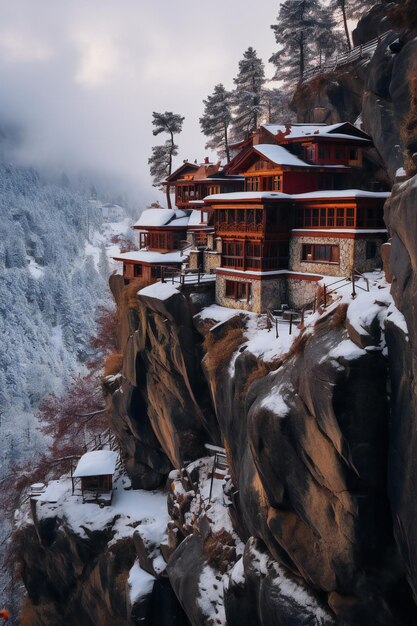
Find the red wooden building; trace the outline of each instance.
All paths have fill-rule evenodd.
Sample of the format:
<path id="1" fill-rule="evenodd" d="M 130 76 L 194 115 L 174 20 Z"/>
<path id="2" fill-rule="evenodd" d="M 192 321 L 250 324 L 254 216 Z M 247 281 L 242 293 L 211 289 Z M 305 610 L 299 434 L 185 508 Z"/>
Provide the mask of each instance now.
<path id="1" fill-rule="evenodd" d="M 354 269 L 361 272 L 373 269 L 380 264 L 379 249 L 387 236 L 383 218 L 383 206 L 388 194 L 349 188 L 349 184 L 361 173 L 364 146 L 371 145 L 370 137 L 350 124 L 338 124 L 331 126 L 318 125 L 262 126 L 228 166 L 228 172 L 241 175 L 245 181 L 245 191 L 238 193 L 214 194 L 205 198 L 205 205 L 214 217 L 217 259 L 216 299 L 218 303 L 257 311 L 286 302 L 296 307 L 308 302 L 316 281 L 325 275 L 346 276 Z"/>

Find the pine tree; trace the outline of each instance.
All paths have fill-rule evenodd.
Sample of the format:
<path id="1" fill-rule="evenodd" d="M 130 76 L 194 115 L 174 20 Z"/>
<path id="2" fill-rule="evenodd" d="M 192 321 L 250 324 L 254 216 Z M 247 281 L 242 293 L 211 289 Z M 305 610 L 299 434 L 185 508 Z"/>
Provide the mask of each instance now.
<path id="1" fill-rule="evenodd" d="M 230 162 L 230 157 L 228 133 L 230 124 L 232 119 L 232 94 L 226 90 L 223 84 L 219 84 L 214 87 L 213 94 L 208 96 L 207 100 L 203 101 L 205 107 L 203 116 L 199 120 L 203 134 L 210 139 L 206 144 L 206 148 L 217 150 L 220 156 L 226 156 L 227 162 Z"/>
<path id="2" fill-rule="evenodd" d="M 315 58 L 320 66 L 324 61 L 338 50 L 342 50 L 344 48 L 343 39 L 340 30 L 337 29 L 334 12 L 329 10 L 329 7 L 319 6 L 317 15 L 316 16 L 316 29 L 314 45 L 315 53 Z M 345 0 L 333 0 L 339 3 L 341 2 L 345 2 Z"/>
<path id="3" fill-rule="evenodd" d="M 265 90 L 264 94 L 264 98 L 267 120 L 268 123 L 281 122 L 295 122 L 296 118 L 295 113 L 290 110 L 290 99 L 287 93 L 286 93 L 281 89 L 274 88 L 272 89 Z"/>
<path id="4" fill-rule="evenodd" d="M 156 136 L 162 133 L 169 133 L 169 139 L 161 146 L 156 146 L 152 148 L 152 156 L 147 160 L 150 167 L 150 172 L 154 180 L 154 185 L 159 186 L 162 180 L 170 175 L 172 171 L 172 158 L 178 154 L 178 147 L 174 141 L 174 135 L 179 134 L 182 130 L 182 126 L 185 118 L 172 112 L 161 113 L 153 112 L 153 118 L 152 123 L 154 127 L 153 135 Z M 168 208 L 172 208 L 171 203 L 169 186 L 167 184 L 166 192 Z"/>
<path id="5" fill-rule="evenodd" d="M 233 95 L 234 105 L 233 134 L 235 138 L 243 138 L 249 136 L 250 133 L 258 127 L 263 109 L 263 101 L 265 77 L 264 74 L 264 64 L 252 47 L 249 47 L 244 53 L 243 58 L 239 63 L 239 72 L 237 76 L 234 80 L 236 87 Z"/>
<path id="6" fill-rule="evenodd" d="M 344 31 L 346 39 L 347 46 L 350 51 L 351 47 L 351 43 L 349 31 L 348 26 L 348 8 L 349 0 L 330 0 L 329 10 L 336 12 L 340 11 L 342 18 Z"/>
<path id="7" fill-rule="evenodd" d="M 271 25 L 276 41 L 281 48 L 269 60 L 277 67 L 275 78 L 284 81 L 288 90 L 303 76 L 311 58 L 314 54 L 314 45 L 318 32 L 318 22 L 317 17 L 320 13 L 320 8 L 318 0 L 287 0 L 281 5 L 277 19 L 277 24 Z"/>

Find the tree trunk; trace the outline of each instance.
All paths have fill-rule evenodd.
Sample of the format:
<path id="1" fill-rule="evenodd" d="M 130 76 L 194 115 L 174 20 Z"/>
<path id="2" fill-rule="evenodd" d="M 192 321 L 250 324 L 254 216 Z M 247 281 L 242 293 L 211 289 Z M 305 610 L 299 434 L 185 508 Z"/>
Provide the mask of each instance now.
<path id="1" fill-rule="evenodd" d="M 169 154 L 169 171 L 168 176 L 171 175 L 172 171 L 172 155 L 174 148 L 174 142 L 173 133 L 174 132 L 170 131 L 171 141 L 171 148 Z M 168 183 L 166 187 L 167 208 L 172 209 L 171 199 L 170 194 L 170 186 Z"/>
<path id="2" fill-rule="evenodd" d="M 342 2 L 341 5 L 342 14 L 345 33 L 348 47 L 349 50 L 351 50 L 351 45 L 349 32 L 347 22 L 346 11 L 345 2 Z"/>
<path id="3" fill-rule="evenodd" d="M 301 79 L 303 76 L 305 67 L 304 50 L 304 37 L 302 33 L 301 34 L 300 41 L 300 45 L 299 49 L 300 53 L 299 60 L 299 78 Z"/>
<path id="4" fill-rule="evenodd" d="M 172 209 L 172 206 L 170 194 L 170 186 L 168 183 L 166 186 L 166 191 L 167 207 L 168 209 Z"/>
<path id="5" fill-rule="evenodd" d="M 224 129 L 225 147 L 227 163 L 231 162 L 230 161 L 230 152 L 228 140 L 228 128 L 226 123 L 224 123 Z"/>

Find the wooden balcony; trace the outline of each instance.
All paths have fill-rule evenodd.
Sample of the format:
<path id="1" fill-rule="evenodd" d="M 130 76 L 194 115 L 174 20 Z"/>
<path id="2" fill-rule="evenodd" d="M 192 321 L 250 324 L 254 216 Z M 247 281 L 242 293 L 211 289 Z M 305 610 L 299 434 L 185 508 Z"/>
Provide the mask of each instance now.
<path id="1" fill-rule="evenodd" d="M 218 233 L 234 233 L 232 232 L 241 233 L 262 233 L 264 229 L 263 223 L 243 222 L 235 222 L 229 223 L 223 222 L 217 224 L 216 229 Z"/>
<path id="2" fill-rule="evenodd" d="M 288 264 L 289 260 L 288 256 L 264 257 L 251 257 L 247 256 L 246 258 L 239 256 L 222 255 L 222 259 L 221 266 L 226 268 L 239 269 L 243 271 L 266 271 L 282 269 L 288 269 Z"/>

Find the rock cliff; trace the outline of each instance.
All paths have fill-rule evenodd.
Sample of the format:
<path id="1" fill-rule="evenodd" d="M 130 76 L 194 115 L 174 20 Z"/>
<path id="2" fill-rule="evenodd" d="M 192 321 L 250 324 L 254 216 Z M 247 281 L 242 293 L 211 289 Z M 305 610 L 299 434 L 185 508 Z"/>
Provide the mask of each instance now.
<path id="1" fill-rule="evenodd" d="M 148 288 L 136 297 L 139 285 L 125 288 L 121 277 L 113 276 L 110 283 L 119 308 L 123 371 L 105 380 L 105 391 L 113 409 L 112 426 L 121 447 L 124 466 L 135 489 L 148 489 L 164 499 L 164 512 L 126 516 L 126 507 L 117 510 L 122 486 L 107 514 L 82 508 L 82 523 L 66 505 L 37 510 L 35 524 L 26 519 L 19 530 L 22 574 L 29 596 L 25 626 L 114 624 L 240 626 L 415 626 L 417 622 L 417 509 L 414 500 L 416 478 L 417 362 L 417 227 L 415 214 L 417 177 L 396 184 L 385 214 L 392 241 L 384 253 L 391 289 L 379 275 L 371 279 L 370 291 L 360 292 L 355 300 L 345 293 L 326 309 L 317 311 L 295 334 L 269 332 L 262 317 L 214 306 L 211 288 L 178 291 L 171 284 Z M 374 178 L 386 183 L 395 180 L 399 166 L 413 169 L 413 138 L 404 134 L 414 110 L 412 74 L 415 40 L 404 32 L 385 34 L 373 57 L 303 84 L 293 100 L 300 120 L 333 122 L 362 116 L 364 127 L 374 137 L 376 152 L 369 154 Z M 388 30 L 380 6 L 355 30 L 356 45 Z M 203 444 L 223 445 L 227 456 L 227 475 L 213 472 L 213 458 Z M 141 506 L 145 492 L 128 491 Z M 148 530 L 158 520 L 163 522 L 163 532 Z"/>

